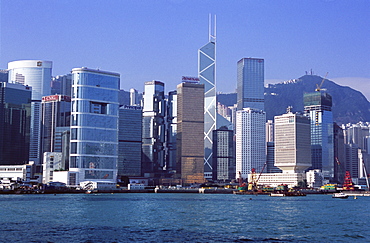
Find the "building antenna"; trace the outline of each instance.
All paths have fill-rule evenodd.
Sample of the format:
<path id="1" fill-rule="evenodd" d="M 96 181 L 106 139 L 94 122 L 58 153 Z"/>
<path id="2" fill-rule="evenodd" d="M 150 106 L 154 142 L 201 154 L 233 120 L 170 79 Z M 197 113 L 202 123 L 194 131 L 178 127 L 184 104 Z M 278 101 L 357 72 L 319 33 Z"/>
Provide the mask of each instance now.
<path id="1" fill-rule="evenodd" d="M 214 15 L 213 31 L 212 33 L 212 17 L 210 13 L 209 15 L 209 42 L 216 42 L 216 15 Z"/>

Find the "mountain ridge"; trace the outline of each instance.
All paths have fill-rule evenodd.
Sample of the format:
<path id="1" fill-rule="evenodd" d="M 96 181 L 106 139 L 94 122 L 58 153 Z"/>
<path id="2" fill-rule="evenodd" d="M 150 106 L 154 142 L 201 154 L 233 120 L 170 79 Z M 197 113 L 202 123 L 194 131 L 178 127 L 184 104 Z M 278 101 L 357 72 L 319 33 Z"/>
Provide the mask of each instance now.
<path id="1" fill-rule="evenodd" d="M 323 79 L 322 77 L 315 75 L 305 75 L 299 78 L 276 84 L 269 84 L 265 89 L 265 109 L 268 120 L 273 120 L 274 116 L 284 114 L 288 106 L 293 106 L 293 112 L 299 112 L 303 111 L 303 97 L 304 93 L 315 92 L 316 85 L 320 85 Z M 362 93 L 347 86 L 342 86 L 337 84 L 329 79 L 325 79 L 321 89 L 324 90 L 332 96 L 333 102 L 332 110 L 334 122 L 341 124 L 362 122 L 370 121 L 370 103 Z M 231 93 L 227 94 L 217 94 L 217 100 L 221 103 L 227 106 L 231 106 L 236 103 L 236 93 Z"/>

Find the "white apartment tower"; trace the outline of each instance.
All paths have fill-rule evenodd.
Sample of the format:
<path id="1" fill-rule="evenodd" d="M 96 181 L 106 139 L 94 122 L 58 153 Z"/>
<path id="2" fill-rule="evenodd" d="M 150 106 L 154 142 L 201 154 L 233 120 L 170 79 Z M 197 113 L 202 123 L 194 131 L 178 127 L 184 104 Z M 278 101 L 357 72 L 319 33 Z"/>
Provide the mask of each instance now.
<path id="1" fill-rule="evenodd" d="M 239 171 L 243 178 L 246 178 L 253 168 L 258 172 L 261 171 L 266 161 L 266 145 L 265 136 L 266 128 L 265 130 L 266 113 L 261 110 L 257 110 L 249 108 L 244 108 L 243 110 L 237 111 L 236 116 L 236 177 L 239 177 Z"/>

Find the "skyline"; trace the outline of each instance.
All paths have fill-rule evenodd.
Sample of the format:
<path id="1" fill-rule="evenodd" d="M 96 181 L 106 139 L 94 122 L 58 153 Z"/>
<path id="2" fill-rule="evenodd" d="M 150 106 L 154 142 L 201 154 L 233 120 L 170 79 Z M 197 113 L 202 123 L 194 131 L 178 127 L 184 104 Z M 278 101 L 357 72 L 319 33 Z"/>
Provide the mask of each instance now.
<path id="1" fill-rule="evenodd" d="M 300 77 L 312 69 L 315 74 L 322 76 L 329 71 L 328 79 L 340 84 L 361 91 L 370 101 L 370 31 L 366 26 L 370 21 L 370 17 L 367 13 L 370 8 L 370 2 L 366 1 L 270 1 L 259 2 L 249 1 L 234 1 L 225 5 L 220 1 L 187 1 L 179 0 L 157 1 L 77 1 L 0 1 L 0 69 L 6 69 L 8 62 L 18 60 L 37 59 L 53 61 L 53 76 L 67 74 L 74 68 L 83 66 L 121 73 L 121 88 L 127 90 L 134 88 L 142 92 L 146 81 L 157 80 L 165 83 L 167 92 L 175 89 L 182 76 L 197 76 L 197 50 L 208 42 L 208 14 L 217 15 L 217 48 L 216 52 L 217 92 L 235 92 L 236 86 L 237 61 L 246 57 L 263 58 L 265 62 L 265 84 L 279 82 Z"/>

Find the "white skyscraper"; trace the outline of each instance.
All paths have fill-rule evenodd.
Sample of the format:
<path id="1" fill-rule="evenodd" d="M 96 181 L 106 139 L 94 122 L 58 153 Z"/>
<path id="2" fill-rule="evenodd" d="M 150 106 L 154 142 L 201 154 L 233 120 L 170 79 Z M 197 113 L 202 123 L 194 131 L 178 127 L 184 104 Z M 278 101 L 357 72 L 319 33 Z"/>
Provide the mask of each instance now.
<path id="1" fill-rule="evenodd" d="M 261 171 L 266 161 L 266 145 L 265 136 L 266 128 L 265 130 L 266 113 L 261 110 L 257 110 L 249 108 L 244 108 L 243 110 L 237 111 L 236 116 L 236 177 L 239 177 L 239 171 L 244 179 L 245 179 L 254 167 L 258 173 Z"/>
<path id="2" fill-rule="evenodd" d="M 310 127 L 310 121 L 308 117 L 289 112 L 280 116 L 275 116 L 275 166 L 280 168 L 285 173 L 302 173 L 311 166 L 311 150 Z"/>
<path id="3" fill-rule="evenodd" d="M 32 86 L 31 117 L 30 148 L 29 159 L 31 161 L 35 161 L 36 165 L 41 163 L 41 152 L 40 148 L 41 134 L 41 105 L 42 97 L 50 95 L 51 87 L 52 61 L 32 60 L 21 60 L 19 61 L 8 62 L 9 75 L 8 83 L 19 83 L 28 86 Z"/>
<path id="4" fill-rule="evenodd" d="M 282 173 L 264 173 L 260 175 L 258 183 L 264 185 L 269 185 L 275 187 L 282 184 L 285 184 L 291 187 L 297 186 L 304 183 L 306 177 L 304 170 L 311 166 L 310 123 L 309 118 L 298 114 L 294 114 L 288 110 L 288 113 L 280 116 L 275 116 L 274 125 L 275 123 L 275 140 L 274 144 L 275 148 L 275 166 L 281 169 Z"/>

